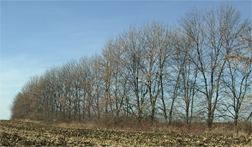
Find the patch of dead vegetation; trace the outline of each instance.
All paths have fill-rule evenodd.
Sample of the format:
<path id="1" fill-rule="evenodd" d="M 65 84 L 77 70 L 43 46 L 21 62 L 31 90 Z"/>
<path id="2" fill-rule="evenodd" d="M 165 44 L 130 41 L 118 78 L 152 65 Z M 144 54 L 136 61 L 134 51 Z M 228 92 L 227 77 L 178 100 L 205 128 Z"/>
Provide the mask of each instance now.
<path id="1" fill-rule="evenodd" d="M 16 146 L 23 145 L 27 146 L 31 145 L 46 146 L 95 146 L 251 146 L 252 135 L 241 134 L 238 136 L 230 133 L 220 132 L 216 131 L 217 126 L 210 131 L 205 130 L 203 128 L 193 126 L 189 129 L 185 127 L 168 126 L 165 130 L 165 125 L 157 124 L 153 125 L 143 124 L 135 127 L 139 128 L 135 130 L 134 126 L 128 126 L 132 128 L 126 128 L 116 129 L 116 127 L 106 128 L 101 125 L 99 127 L 94 124 L 89 123 L 85 124 L 79 123 L 51 123 L 39 121 L 34 122 L 30 120 L 1 120 L 0 122 L 1 130 L 0 128 L 1 138 L 1 145 L 6 146 Z M 199 129 L 203 129 L 205 131 L 200 131 Z M 227 129 L 224 126 L 223 129 Z"/>

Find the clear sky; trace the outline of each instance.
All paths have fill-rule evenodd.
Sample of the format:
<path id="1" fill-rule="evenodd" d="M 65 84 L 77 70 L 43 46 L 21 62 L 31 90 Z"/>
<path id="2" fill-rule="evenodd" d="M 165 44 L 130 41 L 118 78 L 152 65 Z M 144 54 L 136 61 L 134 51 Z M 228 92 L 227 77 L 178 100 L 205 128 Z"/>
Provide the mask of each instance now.
<path id="1" fill-rule="evenodd" d="M 153 20 L 159 21 L 171 25 L 176 24 L 181 15 L 193 7 L 202 8 L 206 6 L 219 5 L 220 1 L 20 1 L 9 1 L 5 0 L 0 2 L 1 8 L 1 33 L 0 76 L 0 119 L 10 119 L 11 115 L 10 108 L 13 99 L 25 83 L 31 76 L 44 74 L 43 72 L 53 66 L 62 65 L 72 59 L 78 60 L 81 56 L 91 56 L 95 54 L 101 54 L 102 47 L 104 46 L 108 38 L 115 36 L 131 25 L 140 25 Z M 251 18 L 251 1 L 231 1 L 241 11 L 243 15 Z"/>

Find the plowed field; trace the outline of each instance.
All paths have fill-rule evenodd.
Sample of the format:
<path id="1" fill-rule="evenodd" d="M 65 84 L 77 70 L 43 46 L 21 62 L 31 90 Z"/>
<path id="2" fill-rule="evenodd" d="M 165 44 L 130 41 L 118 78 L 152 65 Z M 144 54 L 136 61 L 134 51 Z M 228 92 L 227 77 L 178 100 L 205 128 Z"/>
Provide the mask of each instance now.
<path id="1" fill-rule="evenodd" d="M 71 128 L 56 127 L 52 126 L 18 120 L 0 120 L 0 127 L 1 139 L 0 141 L 2 146 L 16 146 L 23 145 L 27 146 L 31 145 L 46 146 L 88 146 L 210 146 L 215 145 L 220 146 L 233 146 L 237 145 L 242 146 L 252 146 L 251 136 L 241 135 L 237 138 L 235 135 L 213 134 L 203 134 L 199 135 L 191 134 L 184 134 L 177 132 L 172 131 L 168 132 L 156 132 L 118 131 L 114 131 L 94 129 L 87 129 L 81 128 L 77 129 Z"/>

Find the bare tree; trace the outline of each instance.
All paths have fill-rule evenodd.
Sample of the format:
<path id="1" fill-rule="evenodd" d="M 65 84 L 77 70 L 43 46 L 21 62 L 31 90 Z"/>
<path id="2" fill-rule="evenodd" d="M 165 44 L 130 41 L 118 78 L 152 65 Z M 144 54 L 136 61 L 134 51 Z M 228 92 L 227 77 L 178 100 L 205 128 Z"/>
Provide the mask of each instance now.
<path id="1" fill-rule="evenodd" d="M 81 58 L 78 62 L 74 60 L 68 62 L 62 66 L 50 68 L 41 76 L 31 78 L 22 88 L 20 93 L 15 97 L 12 108 L 12 118 L 25 118 L 49 120 L 54 119 L 81 121 L 89 121 L 109 119 L 119 122 L 122 117 L 131 117 L 139 123 L 146 121 L 154 122 L 159 114 L 163 115 L 166 122 L 172 123 L 179 116 L 183 117 L 187 124 L 191 124 L 193 116 L 200 114 L 200 117 L 205 118 L 209 127 L 211 127 L 217 114 L 216 111 L 226 113 L 221 116 L 227 115 L 233 118 L 236 126 L 241 114 L 246 114 L 245 120 L 249 120 L 252 116 L 251 109 L 251 62 L 251 22 L 247 19 L 243 20 L 239 11 L 234 7 L 228 3 L 222 4 L 218 7 L 213 7 L 200 10 L 193 9 L 181 18 L 179 27 L 170 28 L 166 25 L 154 21 L 138 27 L 132 26 L 128 29 L 114 38 L 109 39 L 104 46 L 101 56 L 97 55 L 90 58 L 86 57 Z M 200 104 L 199 108 L 196 103 Z"/>
<path id="2" fill-rule="evenodd" d="M 191 43 L 186 37 L 186 36 L 180 33 L 179 33 L 177 37 L 175 37 L 174 44 L 176 51 L 177 58 L 176 58 L 178 66 L 180 73 L 179 77 L 181 77 L 180 81 L 178 81 L 180 86 L 180 91 L 179 89 L 180 95 L 185 104 L 183 107 L 185 110 L 185 114 L 186 122 L 189 126 L 190 125 L 192 120 L 193 110 L 194 104 L 193 106 L 194 99 L 196 92 L 196 84 L 198 72 L 198 70 L 192 62 L 191 62 L 189 54 L 190 54 L 191 50 Z"/>
<path id="3" fill-rule="evenodd" d="M 248 91 L 250 90 L 251 86 L 251 64 L 248 68 L 244 69 L 240 69 L 244 67 L 240 67 L 240 68 L 234 66 L 232 63 L 228 62 L 228 70 L 226 74 L 228 74 L 223 78 L 223 82 L 225 83 L 227 90 L 225 93 L 225 97 L 229 98 L 227 99 L 229 100 L 225 100 L 223 104 L 228 112 L 229 112 L 234 120 L 234 123 L 236 127 L 237 125 L 239 116 L 242 104 L 244 103 L 248 95 Z"/>
<path id="4" fill-rule="evenodd" d="M 200 92 L 205 95 L 206 100 L 207 104 L 207 122 L 209 127 L 211 127 L 214 119 L 214 113 L 216 109 L 219 99 L 221 82 L 221 78 L 227 61 L 226 54 L 236 46 L 233 46 L 234 39 L 234 35 L 238 35 L 242 26 L 238 26 L 242 23 L 239 13 L 233 6 L 228 3 L 225 4 L 221 4 L 218 8 L 210 8 L 205 10 L 201 12 L 195 9 L 185 15 L 185 16 L 181 21 L 181 25 L 184 30 L 184 32 L 193 44 L 193 49 L 190 57 L 192 61 L 198 69 L 200 74 L 199 84 L 204 88 L 200 89 L 196 89 Z"/>
<path id="5" fill-rule="evenodd" d="M 148 89 L 149 103 L 150 101 L 151 111 L 150 118 L 152 123 L 154 120 L 156 109 L 156 105 L 157 99 L 160 94 L 161 90 L 162 91 L 161 96 L 161 100 L 164 101 L 163 79 L 163 72 L 167 59 L 171 54 L 171 48 L 169 45 L 169 41 L 170 33 L 167 26 L 164 26 L 162 23 L 153 21 L 151 24 L 144 25 L 142 30 L 144 42 L 144 51 L 143 49 L 144 57 L 144 63 L 145 65 L 143 71 L 144 75 L 144 79 L 143 79 Z M 166 111 L 164 111 L 166 106 L 164 105 L 163 104 L 164 108 L 163 111 L 165 112 L 165 116 L 167 119 Z"/>
<path id="6" fill-rule="evenodd" d="M 105 92 L 103 86 L 104 88 L 104 84 L 102 79 L 103 77 L 102 72 L 100 68 L 100 67 L 102 60 L 101 56 L 95 55 L 92 59 L 92 67 L 91 65 L 93 77 L 94 83 L 93 81 L 94 91 L 94 101 L 90 101 L 90 103 L 88 104 L 92 105 L 92 102 L 95 103 L 94 110 L 96 110 L 97 114 L 97 118 L 100 119 L 102 115 L 104 106 L 104 102 L 102 101 L 105 99 L 101 99 L 102 97 L 104 98 L 104 94 Z"/>
<path id="7" fill-rule="evenodd" d="M 129 85 L 135 96 L 137 113 L 137 118 L 138 122 L 141 122 L 142 118 L 143 109 L 146 102 L 146 96 L 148 92 L 148 89 L 143 81 L 143 75 L 142 71 L 144 68 L 143 61 L 143 50 L 144 46 L 143 41 L 141 37 L 141 32 L 134 27 L 131 27 L 128 32 L 126 32 L 121 35 L 122 39 L 124 42 L 122 43 L 124 51 L 125 51 L 125 56 L 123 60 L 122 61 L 123 66 L 125 67 L 125 71 L 129 80 Z"/>

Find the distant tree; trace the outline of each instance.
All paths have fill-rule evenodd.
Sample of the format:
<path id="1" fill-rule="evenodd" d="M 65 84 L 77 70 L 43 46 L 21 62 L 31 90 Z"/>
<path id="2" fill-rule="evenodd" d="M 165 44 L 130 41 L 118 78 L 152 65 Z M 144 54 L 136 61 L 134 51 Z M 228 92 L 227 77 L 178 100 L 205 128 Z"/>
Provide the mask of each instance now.
<path id="1" fill-rule="evenodd" d="M 92 63 L 92 67 L 91 65 L 93 72 L 91 73 L 95 76 L 93 76 L 94 83 L 93 81 L 94 91 L 94 101 L 90 99 L 89 102 L 91 108 L 92 106 L 92 104 L 95 103 L 94 109 L 96 110 L 97 114 L 97 118 L 99 119 L 101 118 L 104 111 L 104 103 L 102 98 L 104 98 L 104 93 L 105 93 L 103 80 L 101 79 L 103 78 L 102 71 L 100 67 L 102 62 L 102 57 L 97 55 L 94 55 L 91 61 Z"/>
<path id="2" fill-rule="evenodd" d="M 219 8 L 210 8 L 205 10 L 201 12 L 195 9 L 188 13 L 183 17 L 181 21 L 181 25 L 184 30 L 184 32 L 193 44 L 193 49 L 190 55 L 192 61 L 198 69 L 201 75 L 199 81 L 203 81 L 198 84 L 201 84 L 203 88 L 197 90 L 205 95 L 206 100 L 207 104 L 207 122 L 209 127 L 211 127 L 214 119 L 214 113 L 216 109 L 219 99 L 221 83 L 221 79 L 227 60 L 226 53 L 230 52 L 236 46 L 233 46 L 234 39 L 233 35 L 237 35 L 241 31 L 239 27 L 244 27 L 238 24 L 243 24 L 238 11 L 234 7 L 228 3 L 225 4 L 221 4 Z"/>
<path id="3" fill-rule="evenodd" d="M 23 95 L 20 91 L 14 98 L 11 108 L 11 119 L 22 119 L 26 118 L 26 112 L 27 112 L 24 108 L 24 100 L 25 100 Z"/>
<path id="4" fill-rule="evenodd" d="M 238 68 L 237 65 L 235 68 L 234 65 L 232 63 L 228 62 L 228 70 L 225 77 L 223 79 L 224 84 L 226 85 L 227 91 L 225 91 L 225 97 L 229 98 L 222 104 L 225 106 L 225 110 L 229 112 L 234 120 L 234 123 L 236 127 L 237 125 L 239 116 L 242 105 L 248 97 L 250 93 L 252 81 L 251 76 L 251 65 L 245 69 L 243 69 L 243 67 Z"/>
<path id="5" fill-rule="evenodd" d="M 82 120 L 86 120 L 86 116 L 88 116 L 87 118 L 90 119 L 91 115 L 91 108 L 92 110 L 91 102 L 93 101 L 94 95 L 93 97 L 94 89 L 94 81 L 93 76 L 94 78 L 92 67 L 91 59 L 87 57 L 82 57 L 79 62 L 79 64 L 80 78 L 82 79 L 80 83 L 81 87 L 82 97 L 81 103 L 82 101 L 82 113 L 81 111 L 82 116 Z"/>
<path id="6" fill-rule="evenodd" d="M 39 77 L 37 76 L 33 76 L 35 77 L 31 77 L 26 84 L 22 87 L 21 92 L 18 93 L 14 99 L 13 104 L 11 109 L 12 111 L 12 119 L 20 118 L 24 119 L 26 118 L 33 119 L 37 119 L 38 113 L 39 99 Z"/>
<path id="7" fill-rule="evenodd" d="M 121 35 L 123 48 L 125 52 L 125 56 L 122 60 L 123 67 L 125 68 L 124 70 L 127 74 L 128 75 L 124 75 L 128 78 L 129 82 L 129 85 L 131 89 L 134 94 L 135 99 L 135 103 L 131 104 L 136 107 L 137 113 L 136 115 L 138 122 L 141 122 L 142 118 L 143 109 L 146 103 L 146 96 L 148 92 L 148 88 L 147 87 L 143 81 L 143 72 L 144 66 L 143 61 L 144 63 L 143 55 L 144 57 L 143 51 L 144 45 L 140 30 L 139 31 L 136 27 L 132 27 L 126 32 L 125 32 Z"/>
<path id="8" fill-rule="evenodd" d="M 180 93 L 179 97 L 181 97 L 182 101 L 184 101 L 183 107 L 185 111 L 185 117 L 186 123 L 190 125 L 192 120 L 193 111 L 194 105 L 194 98 L 196 94 L 196 85 L 198 73 L 198 70 L 193 63 L 190 58 L 190 54 L 191 50 L 192 49 L 190 40 L 184 35 L 180 32 L 179 31 L 177 37 L 174 37 L 175 40 L 173 42 L 175 49 L 176 54 L 175 59 L 179 73 L 180 80 L 178 81 L 179 89 L 179 93 Z"/>
<path id="9" fill-rule="evenodd" d="M 144 63 L 143 61 L 144 66 L 143 71 L 143 81 L 147 87 L 148 91 L 148 95 L 151 108 L 150 117 L 152 123 L 154 120 L 157 107 L 156 105 L 158 97 L 159 97 L 162 90 L 163 82 L 163 68 L 166 66 L 164 65 L 167 60 L 167 59 L 171 54 L 171 49 L 169 45 L 169 34 L 168 27 L 159 22 L 157 22 L 153 21 L 152 23 L 144 25 L 142 30 L 142 37 L 144 42 L 143 45 L 144 45 L 143 52 L 143 57 Z M 163 95 L 161 95 L 161 99 L 163 99 Z"/>
<path id="10" fill-rule="evenodd" d="M 222 117 L 227 116 L 233 118 L 236 126 L 239 119 L 249 120 L 252 116 L 251 107 L 252 102 L 251 95 L 251 57 L 252 53 L 251 46 L 251 20 L 243 19 L 239 11 L 228 3 L 223 3 L 218 7 L 213 7 L 200 10 L 193 9 L 184 15 L 179 22 L 179 26 L 170 27 L 158 21 L 153 21 L 137 27 L 131 26 L 114 38 L 110 38 L 103 47 L 102 54 L 90 57 L 83 57 L 78 61 L 72 60 L 61 66 L 49 68 L 43 75 L 31 77 L 14 99 L 12 109 L 12 118 L 24 118 L 48 120 L 57 119 L 65 121 L 98 121 L 119 123 L 122 118 L 133 118 L 138 124 L 146 121 L 153 122 L 161 115 L 165 121 L 171 123 L 179 119 L 190 125 L 194 118 L 200 118 L 200 122 L 205 120 L 210 128 L 217 114 Z"/>

